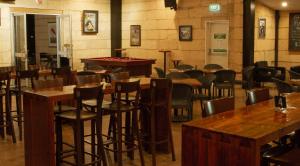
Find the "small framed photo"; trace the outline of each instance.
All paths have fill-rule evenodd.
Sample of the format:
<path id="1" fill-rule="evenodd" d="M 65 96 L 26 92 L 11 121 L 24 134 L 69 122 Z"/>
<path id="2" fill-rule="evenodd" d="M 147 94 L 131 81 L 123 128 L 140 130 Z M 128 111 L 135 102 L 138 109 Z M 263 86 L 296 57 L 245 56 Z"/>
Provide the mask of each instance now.
<path id="1" fill-rule="evenodd" d="M 130 46 L 141 46 L 141 26 L 139 25 L 131 25 L 130 28 Z"/>
<path id="2" fill-rule="evenodd" d="M 84 10 L 83 13 L 82 28 L 83 26 L 83 33 L 98 33 L 98 11 L 90 10 Z"/>
<path id="3" fill-rule="evenodd" d="M 181 25 L 183 26 L 179 26 L 179 40 L 182 41 L 192 41 L 192 26 L 190 25 Z"/>
<path id="4" fill-rule="evenodd" d="M 57 45 L 57 36 L 56 23 L 54 22 L 49 22 L 48 25 L 48 46 L 51 47 L 56 47 Z"/>
<path id="5" fill-rule="evenodd" d="M 258 34 L 258 38 L 263 39 L 265 39 L 266 35 L 266 18 L 259 18 L 258 25 L 259 25 Z"/>

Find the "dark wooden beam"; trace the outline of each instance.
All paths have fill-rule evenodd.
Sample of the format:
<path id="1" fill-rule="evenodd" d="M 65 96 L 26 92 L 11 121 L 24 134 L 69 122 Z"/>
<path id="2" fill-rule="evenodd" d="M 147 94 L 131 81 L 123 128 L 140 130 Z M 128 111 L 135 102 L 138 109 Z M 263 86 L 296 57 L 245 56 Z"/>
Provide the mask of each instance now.
<path id="1" fill-rule="evenodd" d="M 243 7 L 244 11 L 243 18 L 243 67 L 247 67 L 248 66 L 253 65 L 254 61 L 254 36 L 255 18 L 255 0 L 243 0 Z"/>
<path id="2" fill-rule="evenodd" d="M 111 0 L 111 5 L 110 3 L 111 9 L 111 56 L 115 56 L 119 57 L 122 55 L 118 53 L 114 50 L 117 49 L 122 48 L 122 34 L 121 30 L 122 22 L 122 0 Z"/>
<path id="3" fill-rule="evenodd" d="M 274 64 L 277 68 L 278 64 L 278 49 L 279 33 L 279 24 L 280 16 L 280 12 L 281 11 L 277 10 L 275 12 L 275 49 L 274 60 L 275 64 Z"/>

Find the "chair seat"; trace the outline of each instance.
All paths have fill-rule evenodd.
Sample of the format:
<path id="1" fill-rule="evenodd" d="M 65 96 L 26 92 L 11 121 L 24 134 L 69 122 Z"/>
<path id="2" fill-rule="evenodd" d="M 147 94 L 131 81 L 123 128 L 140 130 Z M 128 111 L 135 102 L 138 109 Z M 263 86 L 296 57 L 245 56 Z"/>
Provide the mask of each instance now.
<path id="1" fill-rule="evenodd" d="M 83 106 L 92 107 L 96 107 L 97 105 L 96 100 L 86 100 L 82 102 Z M 102 105 L 108 104 L 112 103 L 111 102 L 103 100 Z"/>
<path id="2" fill-rule="evenodd" d="M 76 111 L 68 111 L 70 112 L 65 112 L 55 115 L 58 117 L 69 120 L 76 120 Z M 88 120 L 93 119 L 97 117 L 97 114 L 92 112 L 82 111 L 81 114 L 80 120 Z"/>
<path id="3" fill-rule="evenodd" d="M 272 162 L 275 162 L 279 164 L 287 164 L 293 166 L 300 166 L 300 150 L 299 148 L 295 148 L 279 156 L 273 157 L 269 160 Z"/>
<path id="4" fill-rule="evenodd" d="M 106 104 L 102 105 L 102 109 L 106 110 L 104 111 L 108 111 L 111 112 L 109 111 L 117 112 L 115 111 L 120 111 L 124 112 L 136 109 L 136 107 L 131 105 L 125 104 L 121 104 L 120 108 L 119 106 L 118 108 L 117 103 L 109 103 L 111 104 Z"/>
<path id="5" fill-rule="evenodd" d="M 74 111 L 76 110 L 76 108 L 71 106 L 63 105 L 61 105 L 61 112 Z M 54 108 L 54 113 L 59 113 L 59 108 L 60 107 L 56 106 Z"/>

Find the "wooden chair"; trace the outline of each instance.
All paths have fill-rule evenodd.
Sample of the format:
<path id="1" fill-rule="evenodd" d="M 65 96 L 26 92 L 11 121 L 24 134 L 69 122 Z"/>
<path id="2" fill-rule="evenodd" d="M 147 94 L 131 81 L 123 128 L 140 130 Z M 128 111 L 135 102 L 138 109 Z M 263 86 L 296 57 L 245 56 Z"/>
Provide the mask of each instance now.
<path id="1" fill-rule="evenodd" d="M 155 166 L 156 164 L 156 146 L 163 143 L 169 143 L 171 148 L 172 156 L 172 160 L 175 161 L 175 154 L 172 134 L 170 114 L 171 114 L 170 109 L 171 102 L 172 88 L 172 81 L 168 79 L 151 79 L 150 88 L 150 100 L 151 101 L 142 103 L 142 108 L 146 108 L 144 109 L 147 110 L 147 117 L 149 113 L 150 115 L 150 148 L 152 155 L 152 165 Z M 167 118 L 166 123 L 168 130 L 166 134 L 168 134 L 167 139 L 163 140 L 157 140 L 156 135 L 156 130 L 157 126 L 156 125 L 157 117 L 160 117 L 160 115 Z"/>
<path id="2" fill-rule="evenodd" d="M 92 86 L 88 87 L 86 86 L 84 87 L 76 87 L 74 90 L 74 97 L 77 102 L 77 107 L 76 111 L 66 112 L 61 113 L 56 115 L 56 138 L 57 142 L 56 147 L 56 162 L 59 166 L 61 162 L 62 162 L 74 165 L 74 164 L 69 162 L 70 161 L 63 159 L 74 155 L 69 155 L 64 153 L 63 149 L 62 122 L 63 121 L 71 123 L 73 127 L 74 134 L 75 154 L 75 165 L 96 165 L 94 164 L 100 165 L 102 161 L 104 166 L 108 165 L 107 164 L 104 149 L 102 137 L 102 111 L 101 107 L 104 93 L 103 94 L 102 86 Z M 91 137 L 92 135 L 91 144 L 92 146 L 91 153 L 85 152 L 84 145 L 84 122 L 91 122 Z M 82 110 L 82 100 L 90 100 L 95 98 L 97 101 L 97 108 L 94 112 L 86 111 Z M 92 159 L 90 163 L 85 163 L 85 154 L 90 154 Z M 94 148 L 97 147 L 97 150 Z"/>
<path id="3" fill-rule="evenodd" d="M 192 113 L 193 105 L 192 99 L 193 93 L 193 89 L 191 86 L 184 84 L 175 84 L 173 85 L 172 94 L 172 107 L 174 110 L 174 114 L 173 121 L 175 121 L 179 122 L 191 120 L 193 112 Z M 185 117 L 183 113 L 184 109 L 186 110 L 187 114 Z M 178 115 L 178 113 L 181 108 L 181 115 Z"/>
<path id="4" fill-rule="evenodd" d="M 227 96 L 234 96 L 235 94 L 234 86 L 235 82 L 236 72 L 232 70 L 220 70 L 216 72 L 215 71 L 216 78 L 214 82 L 214 96 L 223 97 L 225 96 L 225 90 L 229 91 Z"/>
<path id="5" fill-rule="evenodd" d="M 12 111 L 12 112 L 16 112 L 18 114 L 15 116 L 13 116 L 14 121 L 17 121 L 19 130 L 19 139 L 22 140 L 23 128 L 23 124 L 22 126 L 23 120 L 23 112 L 21 102 L 22 104 L 22 94 L 24 90 L 28 89 L 32 89 L 34 86 L 33 81 L 38 79 L 39 75 L 39 70 L 37 69 L 33 69 L 35 70 L 21 70 L 16 72 L 16 83 L 15 87 L 11 88 L 10 91 L 11 94 L 9 95 L 15 95 L 16 97 L 16 111 Z M 27 81 L 25 80 L 29 80 L 29 85 L 24 85 L 24 81 Z M 23 85 L 22 83 L 23 81 Z"/>
<path id="6" fill-rule="evenodd" d="M 11 112 L 10 101 L 10 80 L 11 80 L 10 76 L 10 72 L 0 72 L 0 80 L 1 84 L 0 89 L 1 87 L 0 94 L 0 135 L 3 139 L 5 136 L 5 127 L 7 130 L 6 132 L 10 134 L 12 137 L 13 143 L 16 143 L 16 139 L 14 127 L 13 120 Z M 3 97 L 5 100 L 5 111 L 4 113 L 3 104 Z M 3 88 L 2 83 L 5 83 L 5 85 Z"/>
<path id="7" fill-rule="evenodd" d="M 204 111 L 202 113 L 202 117 L 206 117 L 210 116 L 224 112 L 232 110 L 234 110 L 234 105 L 235 105 L 234 101 L 234 97 L 231 96 L 231 97 L 220 98 L 207 101 L 204 102 Z"/>
<path id="8" fill-rule="evenodd" d="M 268 88 L 263 88 L 261 89 L 253 89 L 246 92 L 247 99 L 246 101 L 246 105 L 250 105 L 258 103 L 264 101 L 271 99 L 270 95 L 269 90 Z"/>
<path id="9" fill-rule="evenodd" d="M 108 105 L 103 105 L 103 111 L 110 113 L 112 120 L 113 131 L 113 135 L 111 139 L 113 145 L 113 149 L 107 148 L 109 151 L 113 151 L 115 160 L 117 159 L 118 166 L 122 166 L 122 152 L 127 152 L 129 157 L 133 160 L 133 153 L 134 149 L 138 148 L 140 156 L 141 164 L 143 166 L 145 165 L 144 162 L 142 147 L 141 142 L 137 116 L 138 118 L 139 103 L 140 91 L 141 93 L 140 86 L 140 80 L 134 81 L 130 81 L 125 80 L 121 81 L 116 81 L 114 87 L 115 87 L 116 99 L 114 102 Z M 127 93 L 135 94 L 135 101 L 131 103 L 124 103 L 120 97 L 124 94 L 129 94 Z M 125 128 L 126 128 L 125 133 L 125 140 L 122 140 L 122 113 L 126 113 Z M 127 150 L 122 150 L 122 142 L 127 146 Z M 136 139 L 137 143 L 135 146 L 134 139 Z"/>

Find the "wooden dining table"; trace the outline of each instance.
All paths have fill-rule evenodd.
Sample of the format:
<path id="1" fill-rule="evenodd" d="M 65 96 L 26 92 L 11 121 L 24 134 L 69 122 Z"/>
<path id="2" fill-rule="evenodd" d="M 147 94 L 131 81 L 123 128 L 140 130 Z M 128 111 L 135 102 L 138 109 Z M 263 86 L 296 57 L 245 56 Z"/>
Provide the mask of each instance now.
<path id="1" fill-rule="evenodd" d="M 287 94 L 287 108 L 283 111 L 279 111 L 279 109 L 275 108 L 273 99 L 253 105 L 218 114 L 207 118 L 196 120 L 183 124 L 182 129 L 182 165 L 187 166 L 215 166 L 219 165 L 226 166 L 259 166 L 261 157 L 260 147 L 263 145 L 268 143 L 294 131 L 298 134 L 298 130 L 300 129 L 300 93 Z"/>
<path id="2" fill-rule="evenodd" d="M 25 166 L 55 166 L 55 149 L 54 138 L 55 134 L 54 123 L 54 114 L 53 109 L 55 105 L 58 101 L 65 101 L 73 99 L 73 90 L 76 85 L 71 85 L 69 86 L 64 86 L 61 91 L 54 90 L 46 91 L 36 91 L 30 90 L 24 91 L 23 96 L 24 120 L 24 129 L 25 151 Z M 129 80 L 133 80 L 140 79 L 140 86 L 142 90 L 146 90 L 150 88 L 150 82 L 151 78 L 134 78 Z M 114 87 L 110 86 L 106 86 L 104 92 L 107 94 L 114 93 Z M 157 130 L 164 130 L 167 125 L 163 125 L 164 121 L 160 121 Z M 164 147 L 164 149 L 168 149 L 168 144 L 160 145 L 160 147 Z M 180 81 L 174 81 L 177 83 L 183 83 L 187 80 L 182 80 Z M 166 133 L 162 136 L 166 137 Z M 190 79 L 189 81 L 185 83 L 190 83 Z M 160 135 L 156 136 L 160 138 Z M 202 84 L 199 82 L 200 86 Z"/>

